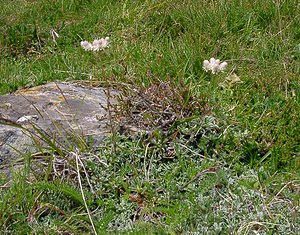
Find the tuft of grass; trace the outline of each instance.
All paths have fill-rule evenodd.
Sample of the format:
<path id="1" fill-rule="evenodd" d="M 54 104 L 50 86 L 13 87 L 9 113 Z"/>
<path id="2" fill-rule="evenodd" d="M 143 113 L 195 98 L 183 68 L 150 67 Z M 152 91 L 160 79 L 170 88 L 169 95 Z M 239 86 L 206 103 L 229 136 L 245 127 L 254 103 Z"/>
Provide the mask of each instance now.
<path id="1" fill-rule="evenodd" d="M 19 0 L 13 6 L 9 0 L 3 0 L 0 12 L 0 75 L 0 95 L 23 87 L 37 85 L 56 80 L 80 80 L 83 84 L 113 86 L 123 91 L 119 106 L 110 111 L 112 135 L 94 150 L 79 136 L 73 133 L 66 134 L 61 141 L 36 128 L 37 133 L 47 146 L 37 146 L 41 151 L 41 156 L 29 154 L 24 157 L 25 170 L 16 172 L 13 178 L 0 177 L 0 226 L 3 233 L 86 233 L 181 234 L 194 232 L 208 234 L 224 233 L 243 234 L 296 234 L 300 229 L 299 213 L 300 141 L 299 137 L 300 45 L 300 6 L 297 0 L 275 1 L 225 0 L 217 1 L 124 1 L 118 2 L 102 0 L 27 1 Z M 111 47 L 98 53 L 83 51 L 79 42 L 107 36 L 111 39 Z M 227 72 L 214 75 L 205 72 L 202 68 L 202 61 L 212 57 L 227 61 L 229 65 Z M 238 78 L 238 82 L 232 82 L 232 78 Z M 55 31 L 60 37 L 53 37 Z"/>

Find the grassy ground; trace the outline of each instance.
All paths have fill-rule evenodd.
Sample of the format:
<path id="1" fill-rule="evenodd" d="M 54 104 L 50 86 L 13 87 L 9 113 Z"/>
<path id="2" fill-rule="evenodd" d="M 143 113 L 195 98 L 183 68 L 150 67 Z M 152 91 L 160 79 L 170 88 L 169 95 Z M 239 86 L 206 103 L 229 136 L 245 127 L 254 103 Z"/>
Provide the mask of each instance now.
<path id="1" fill-rule="evenodd" d="M 196 232 L 203 234 L 297 234 L 300 230 L 299 210 L 300 202 L 300 127 L 299 119 L 300 113 L 300 6 L 297 0 L 273 1 L 269 0 L 185 1 L 121 1 L 65 0 L 13 1 L 3 0 L 0 12 L 0 61 L 0 93 L 4 94 L 25 86 L 31 86 L 59 80 L 67 81 L 80 80 L 101 84 L 127 84 L 137 88 L 149 95 L 152 102 L 162 103 L 159 117 L 153 116 L 148 109 L 143 121 L 151 134 L 142 133 L 131 136 L 115 132 L 95 152 L 86 147 L 56 149 L 47 162 L 49 166 L 57 166 L 56 171 L 46 167 L 42 169 L 45 174 L 33 176 L 30 169 L 34 158 L 29 154 L 24 157 L 28 160 L 24 171 L 17 173 L 11 182 L 1 178 L 0 199 L 0 223 L 2 232 L 16 234 L 36 233 L 55 234 L 97 233 L 102 234 L 120 232 L 136 234 L 152 233 L 163 234 L 178 234 Z M 81 48 L 80 41 L 110 36 L 111 47 L 99 52 L 87 52 Z M 202 61 L 213 57 L 228 61 L 228 71 L 214 75 L 206 72 L 202 69 Z M 125 104 L 120 112 L 129 114 L 137 106 Z M 158 120 L 162 117 L 173 121 L 164 128 Z M 149 91 L 162 86 L 166 88 L 159 94 Z M 235 82 L 227 78 L 235 73 L 241 81 Z M 171 106 L 171 116 L 165 115 L 164 109 Z M 53 29 L 60 36 L 54 40 L 51 34 Z"/>

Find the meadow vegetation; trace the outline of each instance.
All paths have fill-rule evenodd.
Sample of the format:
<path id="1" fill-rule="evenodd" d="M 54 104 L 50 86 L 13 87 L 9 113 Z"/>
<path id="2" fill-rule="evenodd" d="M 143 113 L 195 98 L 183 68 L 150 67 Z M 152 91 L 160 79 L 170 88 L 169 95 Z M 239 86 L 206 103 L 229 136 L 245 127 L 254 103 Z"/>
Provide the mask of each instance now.
<path id="1" fill-rule="evenodd" d="M 88 85 L 119 88 L 123 90 L 122 104 L 116 108 L 118 117 L 125 117 L 127 124 L 139 124 L 138 128 L 145 130 L 134 134 L 119 131 L 112 126 L 113 134 L 94 150 L 86 143 L 70 146 L 61 146 L 47 139 L 52 150 L 46 152 L 35 162 L 36 155 L 29 154 L 23 155 L 25 169 L 15 173 L 12 179 L 0 176 L 0 229 L 5 234 L 106 234 L 110 233 L 151 234 L 188 234 L 195 231 L 201 234 L 295 234 L 300 231 L 300 36 L 300 3 L 296 0 L 167 0 L 163 1 L 51 0 L 2 0 L 0 11 L 0 95 L 20 88 L 38 85 L 52 81 L 79 81 Z M 79 45 L 81 41 L 103 38 L 110 37 L 110 47 L 98 52 L 86 51 Z M 229 63 L 226 71 L 215 74 L 203 70 L 203 61 L 213 57 Z M 138 94 L 143 94 L 144 104 L 140 102 Z M 137 112 L 141 118 L 135 120 Z M 33 171 L 38 167 L 39 173 Z"/>

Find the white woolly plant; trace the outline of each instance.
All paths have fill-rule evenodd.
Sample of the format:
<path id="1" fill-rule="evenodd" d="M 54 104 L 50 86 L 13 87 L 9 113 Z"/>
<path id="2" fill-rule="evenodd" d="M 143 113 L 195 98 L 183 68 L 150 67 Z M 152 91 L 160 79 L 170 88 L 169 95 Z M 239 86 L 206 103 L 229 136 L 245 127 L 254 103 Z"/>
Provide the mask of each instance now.
<path id="1" fill-rule="evenodd" d="M 216 74 L 220 72 L 224 72 L 226 69 L 228 64 L 226 63 L 228 62 L 222 62 L 218 59 L 212 58 L 208 61 L 209 60 L 204 60 L 203 63 L 203 68 L 206 72 L 210 71 L 213 73 L 211 74 Z"/>
<path id="2" fill-rule="evenodd" d="M 109 47 L 110 41 L 109 42 L 109 37 L 104 37 L 106 38 L 96 39 L 91 43 L 87 41 L 81 41 L 81 45 L 84 50 L 89 51 L 99 51 Z"/>

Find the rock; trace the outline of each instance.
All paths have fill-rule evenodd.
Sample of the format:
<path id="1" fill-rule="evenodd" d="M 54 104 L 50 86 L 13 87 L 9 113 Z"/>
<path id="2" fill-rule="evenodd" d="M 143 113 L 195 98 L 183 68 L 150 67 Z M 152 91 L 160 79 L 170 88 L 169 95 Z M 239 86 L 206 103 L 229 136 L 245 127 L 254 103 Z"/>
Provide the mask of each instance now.
<path id="1" fill-rule="evenodd" d="M 62 143 L 68 139 L 72 139 L 72 137 L 91 137 L 95 143 L 99 143 L 110 131 L 108 124 L 108 113 L 107 108 L 108 102 L 115 104 L 116 102 L 114 98 L 118 93 L 115 91 L 110 91 L 110 98 L 108 99 L 106 88 L 96 88 L 84 86 L 78 84 L 66 83 L 62 82 L 58 83 L 53 82 L 48 84 L 26 89 L 19 90 L 11 94 L 0 96 L 0 165 L 4 163 L 10 163 L 18 157 L 27 152 L 34 153 L 40 151 L 36 146 L 40 145 L 44 147 L 43 134 L 52 139 L 56 139 L 58 143 Z"/>

